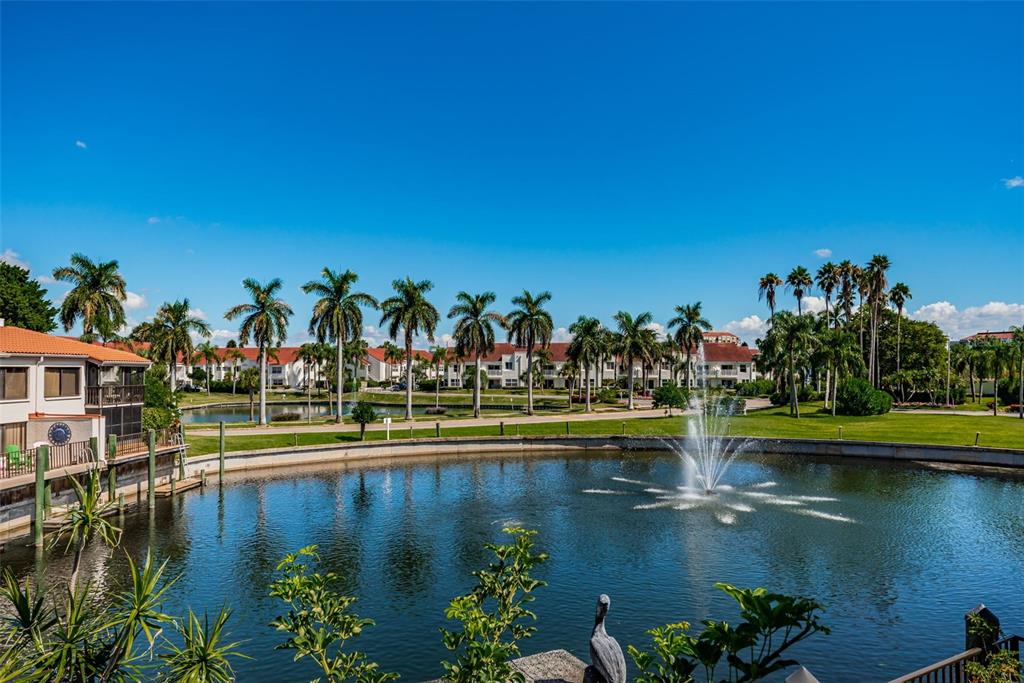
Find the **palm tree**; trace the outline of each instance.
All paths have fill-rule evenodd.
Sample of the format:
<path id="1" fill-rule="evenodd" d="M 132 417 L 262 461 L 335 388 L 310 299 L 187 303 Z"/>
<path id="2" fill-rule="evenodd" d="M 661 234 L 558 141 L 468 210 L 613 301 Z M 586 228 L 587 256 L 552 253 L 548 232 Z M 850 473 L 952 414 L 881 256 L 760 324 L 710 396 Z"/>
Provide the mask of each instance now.
<path id="1" fill-rule="evenodd" d="M 1017 348 L 1018 362 L 1019 366 L 1018 377 L 1018 414 L 1020 419 L 1024 419 L 1024 325 L 1020 326 L 1011 326 L 1010 330 L 1012 334 L 1012 342 Z"/>
<path id="2" fill-rule="evenodd" d="M 827 398 L 826 404 L 830 401 L 832 416 L 836 415 L 836 402 L 837 386 L 843 376 L 851 377 L 863 372 L 864 368 L 863 358 L 860 353 L 856 338 L 853 334 L 842 329 L 836 328 L 824 332 L 820 337 L 818 351 L 824 354 L 829 364 L 835 372 L 835 376 L 831 386 L 831 396 Z"/>
<path id="3" fill-rule="evenodd" d="M 903 310 L 907 300 L 912 299 L 912 294 L 907 285 L 901 282 L 897 282 L 891 288 L 889 294 L 889 301 L 896 307 L 897 315 L 897 332 L 896 355 L 896 368 L 897 376 L 900 372 L 901 366 L 901 320 L 903 316 Z"/>
<path id="4" fill-rule="evenodd" d="M 232 394 L 236 394 L 236 389 L 239 370 L 238 365 L 239 361 L 243 361 L 247 358 L 242 351 L 235 346 L 230 346 L 226 349 L 224 361 L 231 363 L 232 369 Z"/>
<path id="5" fill-rule="evenodd" d="M 209 397 L 213 365 L 220 361 L 220 357 L 217 349 L 210 341 L 205 341 L 197 347 L 193 356 L 194 362 L 202 361 L 206 367 L 206 383 L 207 393 Z"/>
<path id="6" fill-rule="evenodd" d="M 533 415 L 533 360 L 534 347 L 539 344 L 541 348 L 546 348 L 550 343 L 553 330 L 553 322 L 550 314 L 542 307 L 552 299 L 550 292 L 544 291 L 535 295 L 524 289 L 522 294 L 511 299 L 515 307 L 506 318 L 509 341 L 520 347 L 525 347 L 527 358 L 527 413 Z"/>
<path id="7" fill-rule="evenodd" d="M 602 352 L 603 327 L 598 319 L 586 316 L 581 316 L 568 328 L 573 337 L 568 348 L 568 355 L 570 359 L 576 362 L 583 372 L 583 381 L 586 388 L 585 408 L 586 412 L 591 412 L 591 397 L 590 374 L 591 367 L 598 363 Z"/>
<path id="8" fill-rule="evenodd" d="M 186 298 L 178 301 L 164 303 L 157 311 L 152 322 L 142 324 L 136 328 L 140 337 L 151 344 L 150 351 L 153 358 L 167 363 L 170 369 L 169 387 L 173 391 L 177 389 L 177 363 L 179 356 L 187 362 L 194 354 L 193 334 L 208 337 L 210 333 L 209 325 L 191 312 L 190 301 Z"/>
<path id="9" fill-rule="evenodd" d="M 359 368 L 363 367 L 368 359 L 369 355 L 369 344 L 365 339 L 359 338 L 349 343 L 346 352 L 346 366 L 351 365 L 353 369 L 353 376 L 358 386 L 358 380 Z"/>
<path id="10" fill-rule="evenodd" d="M 286 338 L 288 319 L 293 313 L 289 305 L 277 296 L 283 284 L 279 278 L 274 278 L 264 285 L 252 278 L 246 278 L 243 282 L 243 287 L 252 299 L 252 303 L 242 303 L 231 308 L 223 315 L 228 320 L 243 317 L 239 332 L 239 340 L 244 347 L 251 337 L 258 347 L 259 367 L 259 424 L 266 425 L 266 383 L 267 351 L 268 347 L 282 344 Z"/>
<path id="11" fill-rule="evenodd" d="M 688 390 L 691 386 L 690 373 L 692 354 L 703 342 L 703 332 L 711 329 L 711 323 L 702 316 L 702 304 L 699 300 L 696 304 L 679 305 L 675 306 L 676 316 L 667 323 L 670 330 L 675 329 L 674 339 L 679 348 L 685 350 L 686 360 L 684 371 L 685 385 Z"/>
<path id="12" fill-rule="evenodd" d="M 338 390 L 338 409 L 335 420 L 337 424 L 342 422 L 342 410 L 344 387 L 344 346 L 347 341 L 358 339 L 362 328 L 362 316 L 361 305 L 377 309 L 378 301 L 369 294 L 352 291 L 352 287 L 359 278 L 354 272 L 347 270 L 342 273 L 336 273 L 327 267 L 323 267 L 320 281 L 310 281 L 301 287 L 306 294 L 313 294 L 319 297 L 314 305 L 308 332 L 322 342 L 329 339 L 334 340 L 336 347 L 337 382 Z"/>
<path id="13" fill-rule="evenodd" d="M 380 307 L 383 312 L 380 325 L 388 324 L 389 334 L 396 342 L 401 332 L 404 336 L 406 371 L 406 420 L 412 420 L 412 385 L 413 339 L 416 334 L 424 333 L 431 342 L 440 316 L 437 310 L 426 298 L 426 293 L 432 289 L 433 285 L 428 279 L 416 283 L 408 277 L 403 280 L 395 280 L 392 284 L 396 294 L 380 303 Z"/>
<path id="14" fill-rule="evenodd" d="M 880 371 L 878 359 L 878 334 L 880 311 L 887 299 L 887 280 L 886 273 L 890 266 L 890 260 L 884 255 L 874 255 L 869 262 L 865 272 L 868 280 L 869 302 L 871 319 L 870 320 L 869 378 L 874 386 L 878 386 L 880 377 Z"/>
<path id="15" fill-rule="evenodd" d="M 635 359 L 644 355 L 648 341 L 647 328 L 653 320 L 651 312 L 644 312 L 635 317 L 624 311 L 620 311 L 613 316 L 617 326 L 617 351 L 624 359 L 628 376 L 628 410 L 634 410 L 634 365 Z"/>
<path id="16" fill-rule="evenodd" d="M 496 299 L 496 295 L 489 291 L 474 295 L 461 290 L 456 296 L 456 304 L 452 306 L 448 313 L 448 319 L 456 319 L 453 335 L 456 346 L 456 354 L 463 358 L 471 354 L 475 359 L 475 368 L 480 369 L 482 355 L 493 351 L 495 346 L 494 324 L 503 325 L 505 319 L 498 313 L 487 309 Z M 473 403 L 474 417 L 480 417 L 480 382 L 476 381 L 474 385 Z"/>
<path id="17" fill-rule="evenodd" d="M 94 262 L 79 252 L 70 257 L 70 265 L 53 269 L 52 276 L 57 280 L 73 283 L 73 287 L 66 296 L 60 307 L 60 319 L 65 331 L 69 331 L 80 317 L 82 324 L 82 340 L 93 341 L 98 331 L 100 338 L 107 339 L 117 332 L 125 323 L 123 303 L 126 297 L 126 286 L 124 278 L 118 271 L 118 261 Z"/>
<path id="18" fill-rule="evenodd" d="M 260 375 L 258 368 L 252 367 L 241 370 L 238 374 L 238 386 L 248 393 L 249 403 L 249 422 L 254 422 L 254 391 L 262 386 L 262 375 Z"/>
<path id="19" fill-rule="evenodd" d="M 400 365 L 404 363 L 406 355 L 403 349 L 390 341 L 385 341 L 381 348 L 383 351 L 383 357 L 386 364 L 391 365 Z"/>
<path id="20" fill-rule="evenodd" d="M 831 262 L 827 262 L 819 268 L 816 274 L 816 283 L 818 287 L 822 292 L 824 296 L 825 303 L 826 325 L 830 324 L 830 310 L 831 296 L 834 290 L 839 286 L 841 279 L 841 271 L 839 266 Z"/>
<path id="21" fill-rule="evenodd" d="M 438 345 L 431 348 L 431 361 L 435 367 L 435 409 L 439 407 L 439 391 L 443 373 L 447 368 L 449 352 L 446 346 Z"/>
<path id="22" fill-rule="evenodd" d="M 837 267 L 840 275 L 839 294 L 837 298 L 837 306 L 843 307 L 846 322 L 850 322 L 852 318 L 852 309 L 854 301 L 854 296 L 857 288 L 858 272 L 858 268 L 848 260 L 844 260 Z"/>
<path id="23" fill-rule="evenodd" d="M 297 359 L 302 361 L 307 393 L 307 421 L 311 419 L 312 414 L 311 407 L 311 391 L 312 387 L 310 379 L 311 372 L 319 361 L 319 353 L 315 343 L 305 343 L 300 346 L 296 355 Z"/>
<path id="24" fill-rule="evenodd" d="M 775 347 L 784 353 L 786 368 L 790 390 L 790 413 L 799 419 L 799 406 L 797 396 L 796 374 L 799 367 L 803 367 L 808 359 L 811 351 L 816 343 L 816 339 L 813 333 L 814 327 L 814 320 L 811 316 L 795 315 L 785 311 L 778 314 L 775 324 L 769 332 L 768 336 L 776 336 Z"/>
<path id="25" fill-rule="evenodd" d="M 766 300 L 770 310 L 770 320 L 774 319 L 776 304 L 776 289 L 784 284 L 783 280 L 773 272 L 769 272 L 759 280 L 758 295 L 759 301 L 762 297 Z"/>
<path id="26" fill-rule="evenodd" d="M 801 304 L 802 299 L 806 292 L 812 285 L 813 281 L 808 270 L 802 266 L 796 266 L 789 274 L 786 279 L 786 286 L 791 289 L 797 301 L 798 309 L 798 315 L 802 314 Z"/>

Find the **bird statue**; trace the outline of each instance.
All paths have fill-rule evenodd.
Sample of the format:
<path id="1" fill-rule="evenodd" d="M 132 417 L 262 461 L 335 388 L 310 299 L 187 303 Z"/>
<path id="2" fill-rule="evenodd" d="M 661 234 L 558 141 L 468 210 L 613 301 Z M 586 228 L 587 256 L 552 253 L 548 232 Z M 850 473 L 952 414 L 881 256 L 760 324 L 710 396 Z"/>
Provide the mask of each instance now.
<path id="1" fill-rule="evenodd" d="M 605 683 L 626 683 L 626 666 L 624 656 L 621 648 L 616 640 L 607 634 L 604 623 L 610 604 L 610 597 L 602 593 L 598 599 L 595 623 L 590 640 L 590 656 L 593 669 L 599 674 Z"/>

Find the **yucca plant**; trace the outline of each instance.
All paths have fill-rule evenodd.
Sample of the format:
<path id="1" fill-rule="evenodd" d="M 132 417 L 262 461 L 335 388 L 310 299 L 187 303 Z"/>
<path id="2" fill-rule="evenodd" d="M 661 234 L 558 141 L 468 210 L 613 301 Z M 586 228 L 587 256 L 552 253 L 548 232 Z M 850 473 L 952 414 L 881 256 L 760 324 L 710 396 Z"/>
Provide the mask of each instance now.
<path id="1" fill-rule="evenodd" d="M 230 662 L 232 658 L 249 658 L 238 650 L 239 642 L 224 642 L 226 638 L 225 626 L 231 615 L 230 608 L 223 606 L 211 626 L 209 615 L 204 613 L 203 622 L 189 609 L 187 622 L 175 624 L 177 631 L 182 641 L 181 647 L 170 643 L 170 652 L 160 657 L 167 663 L 166 679 L 184 683 L 228 683 L 234 680 L 234 672 Z"/>
<path id="2" fill-rule="evenodd" d="M 74 554 L 71 576 L 69 582 L 69 590 L 75 592 L 83 554 L 86 547 L 92 538 L 98 536 L 109 546 L 114 547 L 120 542 L 121 530 L 104 517 L 113 504 L 112 500 L 106 503 L 101 502 L 99 476 L 94 470 L 88 478 L 84 487 L 72 476 L 67 478 L 73 486 L 77 502 L 68 514 L 53 541 L 52 545 L 57 545 L 63 536 L 67 536 L 66 552 L 74 546 Z"/>

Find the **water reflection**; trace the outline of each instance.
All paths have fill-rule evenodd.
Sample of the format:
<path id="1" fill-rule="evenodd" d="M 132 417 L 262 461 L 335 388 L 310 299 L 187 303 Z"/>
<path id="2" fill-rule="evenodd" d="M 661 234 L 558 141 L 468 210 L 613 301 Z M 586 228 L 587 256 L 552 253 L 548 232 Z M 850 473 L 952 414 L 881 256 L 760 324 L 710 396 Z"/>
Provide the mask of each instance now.
<path id="1" fill-rule="evenodd" d="M 448 600 L 472 586 L 471 572 L 490 560 L 481 544 L 499 538 L 501 524 L 512 521 L 540 530 L 540 544 L 552 558 L 538 573 L 551 584 L 538 594 L 539 633 L 523 648 L 527 653 L 563 646 L 585 659 L 594 595 L 608 591 L 617 602 L 608 629 L 624 643 L 646 642 L 645 628 L 670 621 L 733 616 L 732 605 L 711 586 L 717 580 L 813 596 L 825 603 L 833 636 L 802 644 L 796 655 L 831 681 L 862 681 L 862 652 L 869 651 L 880 659 L 874 679 L 887 679 L 958 650 L 962 642 L 962 612 L 983 600 L 1000 616 L 1007 631 L 1024 632 L 1024 503 L 1024 480 L 937 471 L 888 464 L 750 456 L 732 464 L 726 482 L 738 489 L 773 481 L 772 496 L 836 499 L 819 505 L 857 524 L 795 514 L 784 506 L 751 504 L 755 511 L 738 514 L 734 524 L 721 524 L 707 509 L 634 508 L 652 500 L 648 485 L 671 490 L 684 482 L 675 456 L 642 453 L 567 455 L 440 458 L 358 467 L 341 465 L 228 477 L 227 483 L 158 502 L 157 510 L 126 513 L 123 547 L 111 552 L 95 545 L 87 554 L 87 575 L 96 585 L 117 586 L 126 579 L 124 552 L 140 559 L 151 545 L 179 579 L 168 607 L 173 613 L 216 608 L 229 601 L 235 609 L 232 633 L 256 659 L 239 663 L 240 681 L 301 679 L 287 653 L 273 650 L 280 637 L 267 626 L 278 608 L 266 595 L 280 556 L 308 544 L 318 544 L 325 566 L 339 575 L 342 587 L 361 598 L 356 611 L 378 622 L 360 638 L 360 647 L 409 681 L 435 677 L 445 653 L 437 634 Z M 50 582 L 65 579 L 70 563 L 58 551 L 30 549 L 12 542 L 0 559 L 23 577 L 37 572 Z M 603 489 L 621 489 L 616 496 L 585 492 Z"/>

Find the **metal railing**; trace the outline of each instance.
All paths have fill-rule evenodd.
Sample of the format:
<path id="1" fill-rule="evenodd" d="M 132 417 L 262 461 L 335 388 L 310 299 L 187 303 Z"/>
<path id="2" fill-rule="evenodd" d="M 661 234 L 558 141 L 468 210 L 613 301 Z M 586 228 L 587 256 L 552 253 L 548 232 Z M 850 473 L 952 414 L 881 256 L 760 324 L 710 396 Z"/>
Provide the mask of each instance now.
<path id="1" fill-rule="evenodd" d="M 144 403 L 144 385 L 103 385 L 101 386 L 86 386 L 85 391 L 85 405 L 90 406 L 100 406 Z"/>
<path id="2" fill-rule="evenodd" d="M 968 663 L 979 660 L 984 652 L 982 648 L 975 647 L 946 659 L 890 681 L 889 683 L 964 683 L 968 680 L 966 671 Z M 995 643 L 994 647 L 998 650 L 1009 650 L 1019 653 L 1021 644 L 1024 639 L 1020 636 L 1010 636 Z"/>
<path id="3" fill-rule="evenodd" d="M 88 441 L 78 441 L 59 446 L 49 446 L 48 465 L 48 470 L 60 470 L 76 465 L 95 463 L 97 458 Z M 34 473 L 36 469 L 36 462 L 38 454 L 38 448 L 29 448 L 0 454 L 0 479 L 11 478 Z"/>
<path id="4" fill-rule="evenodd" d="M 115 451 L 115 459 L 148 453 L 149 437 L 148 431 L 139 433 L 117 436 Z M 181 441 L 180 431 L 174 427 L 156 431 L 156 447 L 160 449 L 180 445 Z"/>

